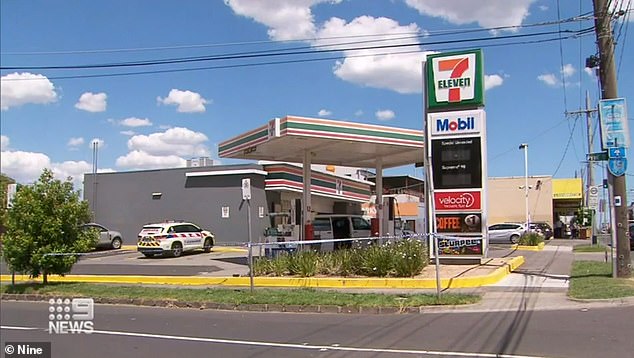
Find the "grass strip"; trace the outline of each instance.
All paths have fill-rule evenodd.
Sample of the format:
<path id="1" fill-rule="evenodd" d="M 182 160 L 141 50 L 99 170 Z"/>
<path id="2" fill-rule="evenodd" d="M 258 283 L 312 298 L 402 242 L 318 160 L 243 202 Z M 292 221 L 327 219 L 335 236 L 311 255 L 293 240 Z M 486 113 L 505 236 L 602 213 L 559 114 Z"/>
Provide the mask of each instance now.
<path id="1" fill-rule="evenodd" d="M 611 263 L 607 262 L 593 261 L 577 261 L 573 262 L 569 292 L 570 297 L 582 299 L 607 299 L 634 296 L 634 279 L 612 278 L 612 270 Z"/>
<path id="2" fill-rule="evenodd" d="M 31 283 L 28 284 L 18 284 L 14 286 L 3 284 L 0 288 L 0 293 L 27 294 L 38 294 L 55 296 L 103 298 L 173 300 L 187 302 L 202 302 L 232 304 L 236 305 L 253 304 L 295 305 L 306 306 L 325 305 L 359 307 L 413 307 L 437 305 L 459 305 L 477 303 L 482 299 L 479 295 L 443 293 L 439 302 L 435 294 L 395 294 L 373 293 L 352 293 L 328 290 L 307 289 L 257 289 L 252 293 L 247 289 L 208 288 L 204 289 L 154 287 L 80 283 L 50 283 L 46 285 Z"/>
<path id="3" fill-rule="evenodd" d="M 574 253 L 575 252 L 605 252 L 609 249 L 605 246 L 601 245 L 578 245 L 573 248 Z"/>

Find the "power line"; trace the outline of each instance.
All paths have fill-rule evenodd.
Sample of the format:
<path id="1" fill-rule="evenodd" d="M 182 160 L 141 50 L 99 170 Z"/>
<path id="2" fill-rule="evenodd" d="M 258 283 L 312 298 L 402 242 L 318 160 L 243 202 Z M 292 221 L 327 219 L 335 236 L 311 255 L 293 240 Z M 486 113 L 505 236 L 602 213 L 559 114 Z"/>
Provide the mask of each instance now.
<path id="1" fill-rule="evenodd" d="M 296 59 L 255 63 L 234 64 L 188 68 L 140 71 L 116 73 L 77 75 L 59 76 L 54 76 L 46 77 L 51 80 L 98 78 L 143 75 L 169 73 L 186 72 L 238 68 L 252 67 L 270 65 L 292 64 L 344 59 L 347 58 L 359 58 L 373 56 L 396 55 L 418 53 L 425 52 L 422 50 L 413 50 L 411 51 L 389 52 L 369 54 L 351 55 L 342 55 L 316 58 Z M 479 46 L 485 48 L 507 46 L 531 44 L 538 44 L 560 40 L 559 36 L 554 38 L 526 41 L 521 41 L 513 43 L 491 44 L 486 44 Z M 471 48 L 471 46 L 458 47 L 438 48 L 438 51 L 460 50 L 462 49 Z M 18 78 L 14 79 L 3 79 L 3 81 L 26 81 L 41 80 L 30 78 Z M 574 34 L 563 39 L 570 39 L 591 34 L 591 32 L 580 35 Z"/>
<path id="2" fill-rule="evenodd" d="M 146 61 L 79 65 L 43 66 L 8 66 L 0 67 L 0 70 L 67 70 L 90 69 L 111 68 L 140 67 L 173 64 L 227 60 L 270 57 L 277 56 L 308 55 L 324 53 L 387 49 L 388 48 L 418 47 L 423 46 L 476 42 L 481 41 L 493 41 L 509 39 L 541 36 L 550 35 L 564 32 L 572 34 L 581 34 L 579 31 L 564 30 L 562 31 L 556 31 L 502 36 L 498 37 L 477 38 L 411 43 L 368 46 L 344 48 L 313 50 L 270 50 L 245 53 L 227 54 L 198 57 L 188 57 Z M 593 28 L 587 28 L 582 31 L 591 31 Z"/>
<path id="3" fill-rule="evenodd" d="M 516 25 L 482 28 L 471 28 L 459 30 L 446 30 L 426 31 L 422 33 L 418 31 L 375 34 L 368 34 L 337 36 L 314 38 L 316 37 L 282 41 L 271 40 L 251 41 L 185 45 L 129 48 L 79 50 L 57 51 L 21 52 L 5 52 L 1 55 L 14 56 L 55 55 L 86 54 L 120 53 L 125 52 L 141 52 L 192 49 L 222 47 L 254 45 L 281 43 L 306 42 L 312 42 L 326 40 L 393 36 L 408 35 L 412 35 L 412 37 L 427 37 L 464 34 L 468 33 L 513 30 L 554 25 L 561 23 L 580 22 L 594 19 L 590 11 L 579 15 L 562 20 L 542 22 L 522 25 Z"/>
<path id="4" fill-rule="evenodd" d="M 574 130 L 578 121 L 580 115 L 576 115 L 574 120 L 572 129 L 570 130 L 570 134 L 563 154 L 561 159 L 560 160 L 558 165 L 552 176 L 556 176 L 557 173 L 561 167 L 566 156 L 569 147 L 572 140 L 573 140 L 574 134 Z"/>

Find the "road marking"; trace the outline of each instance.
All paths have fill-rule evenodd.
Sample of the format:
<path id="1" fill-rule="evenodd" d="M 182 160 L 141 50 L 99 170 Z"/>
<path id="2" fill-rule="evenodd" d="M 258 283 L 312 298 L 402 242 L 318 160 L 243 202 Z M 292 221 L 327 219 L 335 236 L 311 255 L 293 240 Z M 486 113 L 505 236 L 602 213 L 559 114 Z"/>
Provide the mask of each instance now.
<path id="1" fill-rule="evenodd" d="M 39 328 L 33 327 L 29 327 L 11 326 L 0 326 L 0 328 L 4 329 L 15 330 L 39 330 Z"/>
<path id="2" fill-rule="evenodd" d="M 148 338 L 182 341 L 188 341 L 227 344 L 268 347 L 285 348 L 325 351 L 335 351 L 375 353 L 403 354 L 441 356 L 466 357 L 503 358 L 547 358 L 544 356 L 533 356 L 493 353 L 454 352 L 448 351 L 419 350 L 405 349 L 373 348 L 353 347 L 349 347 L 337 345 L 320 345 L 285 343 L 257 341 L 238 340 L 182 336 L 144 333 L 136 332 L 108 331 L 95 330 L 91 334 L 99 334 L 115 336 L 120 336 Z M 32 327 L 4 326 L 0 326 L 0 329 L 15 330 L 38 330 L 38 328 Z M 40 330 L 48 332 L 46 329 L 40 328 Z"/>

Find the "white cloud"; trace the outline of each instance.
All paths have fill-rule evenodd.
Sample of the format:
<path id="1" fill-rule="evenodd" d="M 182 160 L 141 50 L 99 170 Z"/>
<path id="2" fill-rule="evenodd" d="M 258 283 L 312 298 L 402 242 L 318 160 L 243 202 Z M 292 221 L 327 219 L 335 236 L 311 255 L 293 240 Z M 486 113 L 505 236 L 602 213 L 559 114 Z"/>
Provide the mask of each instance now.
<path id="1" fill-rule="evenodd" d="M 225 0 L 225 4 L 231 7 L 236 14 L 250 18 L 268 27 L 268 35 L 275 40 L 293 40 L 304 39 L 314 47 L 335 44 L 341 41 L 341 36 L 372 35 L 372 39 L 382 40 L 381 45 L 410 43 L 412 39 L 402 39 L 404 33 L 425 34 L 415 23 L 404 25 L 385 17 L 360 16 L 348 22 L 334 16 L 317 27 L 311 8 L 320 3 L 337 3 L 341 1 L 315 0 Z M 404 94 L 422 92 L 422 68 L 421 64 L 429 53 L 424 53 L 422 48 L 415 46 L 402 48 L 402 52 L 420 51 L 417 53 L 397 54 L 394 49 L 346 51 L 343 47 L 338 47 L 343 51 L 345 58 L 336 62 L 332 70 L 339 79 L 363 86 L 392 90 Z M 422 14 L 441 18 L 456 24 L 478 23 L 482 27 L 520 26 L 529 13 L 530 5 L 537 0 L 482 0 L 478 1 L 466 0 L 406 0 L 407 5 L 417 10 Z M 492 88 L 500 82 L 498 78 L 490 78 Z M 328 46 L 327 49 L 337 49 L 337 46 Z M 381 54 L 391 50 L 391 55 Z M 392 40 L 398 36 L 401 40 Z"/>
<path id="2" fill-rule="evenodd" d="M 485 90 L 488 90 L 502 85 L 504 81 L 503 77 L 499 75 L 495 74 L 493 75 L 485 75 L 484 82 L 485 86 Z"/>
<path id="3" fill-rule="evenodd" d="M 42 75 L 29 73 L 16 73 L 8 74 L 0 78 L 0 110 L 7 110 L 11 107 L 17 107 L 22 105 L 31 103 L 36 104 L 45 104 L 55 102 L 58 97 L 53 84 L 48 78 Z"/>
<path id="4" fill-rule="evenodd" d="M 74 106 L 79 109 L 90 112 L 105 112 L 107 105 L 107 97 L 106 93 L 99 93 L 85 92 L 80 96 L 79 101 Z"/>
<path id="5" fill-rule="evenodd" d="M 540 5 L 538 8 L 542 11 L 546 11 L 550 8 L 548 6 L 544 5 Z"/>
<path id="6" fill-rule="evenodd" d="M 584 67 L 584 72 L 589 76 L 594 78 L 596 77 L 596 73 L 595 69 L 590 68 L 586 67 Z"/>
<path id="7" fill-rule="evenodd" d="M 558 87 L 562 86 L 564 81 L 565 81 L 566 87 L 571 86 L 577 86 L 580 84 L 577 82 L 573 82 L 565 80 L 571 77 L 576 73 L 576 70 L 572 64 L 565 64 L 560 70 L 561 76 L 558 76 L 553 73 L 547 73 L 539 75 L 537 79 L 543 82 L 547 85 L 551 87 Z"/>
<path id="8" fill-rule="evenodd" d="M 319 116 L 323 117 L 332 115 L 332 112 L 326 109 L 322 109 L 318 112 L 318 116 Z"/>
<path id="9" fill-rule="evenodd" d="M 477 1 L 469 0 L 454 0 L 450 1 L 442 0 L 405 0 L 406 4 L 415 9 L 421 14 L 441 18 L 451 23 L 460 25 L 472 23 L 476 23 L 483 28 L 487 28 L 507 26 L 516 26 L 521 25 L 523 21 L 529 14 L 529 7 L 536 0 L 481 0 Z"/>
<path id="10" fill-rule="evenodd" d="M 199 156 L 209 156 L 209 150 L 204 143 L 208 141 L 207 136 L 202 133 L 193 131 L 189 129 L 180 127 L 177 127 L 168 129 L 164 132 L 155 133 L 148 135 L 138 135 L 134 136 L 128 140 L 128 148 L 131 150 L 139 150 L 154 155 L 167 155 L 190 156 L 194 157 Z"/>
<path id="11" fill-rule="evenodd" d="M 387 121 L 392 119 L 395 118 L 395 112 L 391 110 L 378 110 L 375 114 L 376 118 L 381 121 Z"/>
<path id="12" fill-rule="evenodd" d="M 385 50 L 377 49 L 372 50 L 344 51 L 346 59 L 337 61 L 333 69 L 336 76 L 346 81 L 365 86 L 388 89 L 401 93 L 420 93 L 422 89 L 422 84 L 420 79 L 422 75 L 422 63 L 426 57 L 425 53 L 392 54 L 384 55 Z M 419 27 L 414 23 L 404 26 L 399 25 L 396 21 L 385 17 L 376 18 L 368 16 L 360 16 L 347 23 L 344 19 L 332 18 L 325 22 L 318 32 L 319 39 L 312 44 L 317 47 L 329 44 L 333 41 L 326 38 L 334 37 L 364 35 L 374 35 L 371 39 L 392 41 L 381 41 L 382 45 L 390 44 L 395 45 L 411 43 L 411 39 L 391 40 L 396 36 L 403 37 L 403 33 L 421 33 Z M 421 50 L 419 46 L 406 47 L 407 51 Z"/>
<path id="13" fill-rule="evenodd" d="M 128 136 L 132 136 L 136 134 L 134 131 L 130 130 L 125 130 L 127 131 L 120 131 L 120 135 L 121 134 Z"/>
<path id="14" fill-rule="evenodd" d="M 128 127 L 132 127 L 151 126 L 152 122 L 148 119 L 146 118 L 142 118 L 131 117 L 124 119 L 119 122 L 122 125 Z"/>
<path id="15" fill-rule="evenodd" d="M 1 157 L 1 164 L 3 173 L 21 183 L 27 183 L 32 182 L 38 178 L 44 168 L 50 168 L 51 164 L 49 157 L 44 154 L 40 153 L 17 151 L 3 151 Z"/>
<path id="16" fill-rule="evenodd" d="M 0 154 L 0 165 L 2 168 L 2 172 L 20 183 L 26 184 L 35 182 L 40 176 L 42 172 L 46 167 L 53 171 L 55 178 L 65 181 L 70 176 L 76 191 L 82 189 L 83 174 L 88 173 L 92 171 L 92 165 L 84 161 L 65 161 L 60 163 L 52 162 L 50 158 L 45 154 L 36 152 L 14 151 L 8 149 L 9 142 L 9 138 L 5 136 L 1 136 L 2 142 L 2 151 Z M 79 145 L 83 143 L 83 138 L 71 138 L 68 145 Z M 100 168 L 97 172 L 112 172 L 113 170 L 109 168 Z"/>
<path id="17" fill-rule="evenodd" d="M 355 116 L 359 117 L 363 115 L 365 113 L 361 110 L 357 110 L 354 114 Z"/>
<path id="18" fill-rule="evenodd" d="M 341 1 L 323 0 L 269 0 L 265 1 L 257 0 L 225 0 L 225 4 L 231 7 L 236 14 L 252 18 L 257 22 L 263 24 L 269 28 L 268 34 L 271 39 L 281 41 L 293 40 L 313 38 L 315 34 L 315 27 L 313 15 L 311 11 L 311 7 L 317 4 L 327 2 L 336 3 Z"/>
<path id="19" fill-rule="evenodd" d="M 61 163 L 53 163 L 52 168 L 55 177 L 61 180 L 65 180 L 71 176 L 75 189 L 83 189 L 83 183 L 84 173 L 92 173 L 92 164 L 85 161 L 66 161 Z"/>
<path id="20" fill-rule="evenodd" d="M 135 150 L 124 156 L 118 157 L 115 164 L 119 167 L 141 169 L 154 169 L 176 167 L 182 167 L 186 166 L 186 160 L 175 155 L 158 156 L 149 154 L 143 151 Z"/>
<path id="21" fill-rule="evenodd" d="M 82 145 L 86 142 L 85 141 L 83 137 L 71 137 L 68 142 L 67 145 L 73 149 L 77 149 L 75 148 Z"/>
<path id="22" fill-rule="evenodd" d="M 552 87 L 556 87 L 559 86 L 560 82 L 554 74 L 550 73 L 548 74 L 543 74 L 538 76 L 537 79 Z"/>
<path id="23" fill-rule="evenodd" d="M 96 143 L 98 149 L 100 149 L 104 147 L 105 146 L 105 142 L 103 139 L 97 138 L 93 138 L 90 142 L 89 148 L 93 149 Z"/>
<path id="24" fill-rule="evenodd" d="M 561 72 L 565 78 L 569 77 L 575 74 L 576 72 L 576 70 L 572 64 L 565 64 L 562 69 Z"/>
<path id="25" fill-rule="evenodd" d="M 184 113 L 193 113 L 206 112 L 205 104 L 210 104 L 211 101 L 203 98 L 199 93 L 188 91 L 182 91 L 178 89 L 172 89 L 166 98 L 157 97 L 157 101 L 165 105 L 178 105 L 177 111 Z"/>
<path id="26" fill-rule="evenodd" d="M 164 132 L 159 132 L 148 135 L 135 135 L 128 140 L 128 147 L 130 152 L 124 156 L 119 157 L 116 161 L 116 166 L 121 167 L 139 169 L 151 169 L 171 167 L 180 167 L 185 166 L 186 162 L 185 158 L 205 156 L 210 156 L 210 150 L 205 144 L 208 140 L 207 136 L 202 133 L 193 131 L 189 129 L 180 127 L 177 127 L 168 129 Z"/>
<path id="27" fill-rule="evenodd" d="M 10 141 L 9 137 L 5 136 L 6 135 L 1 135 L 0 138 L 0 151 L 1 149 L 3 151 L 8 150 Z"/>

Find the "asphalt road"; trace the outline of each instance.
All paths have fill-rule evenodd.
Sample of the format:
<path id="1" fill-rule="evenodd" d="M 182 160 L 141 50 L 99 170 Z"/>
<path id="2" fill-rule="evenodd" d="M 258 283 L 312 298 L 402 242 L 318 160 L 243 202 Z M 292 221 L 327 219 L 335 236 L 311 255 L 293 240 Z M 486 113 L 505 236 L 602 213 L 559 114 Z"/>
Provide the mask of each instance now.
<path id="1" fill-rule="evenodd" d="M 204 253 L 200 251 L 185 254 L 179 258 L 169 257 L 159 257 L 147 258 L 135 251 L 119 251 L 111 250 L 97 252 L 81 258 L 72 268 L 71 274 L 126 275 L 159 276 L 186 276 L 209 275 L 226 275 L 230 276 L 236 273 L 244 274 L 248 272 L 246 254 L 239 252 L 220 252 Z M 5 263 L 1 259 L 0 264 L 0 272 L 5 275 L 10 273 Z"/>
<path id="2" fill-rule="evenodd" d="M 2 302 L 0 346 L 12 341 L 52 341 L 52 357 L 150 357 L 405 357 L 409 356 L 424 357 L 558 357 L 593 358 L 630 357 L 634 349 L 634 314 L 631 307 L 552 311 L 531 311 L 519 306 L 516 311 L 469 313 L 439 311 L 421 314 L 393 315 L 258 313 L 97 305 L 95 310 L 94 333 L 69 335 L 51 334 L 45 331 L 48 323 L 48 303 Z M 16 327 L 33 328 L 38 330 L 20 330 Z"/>

